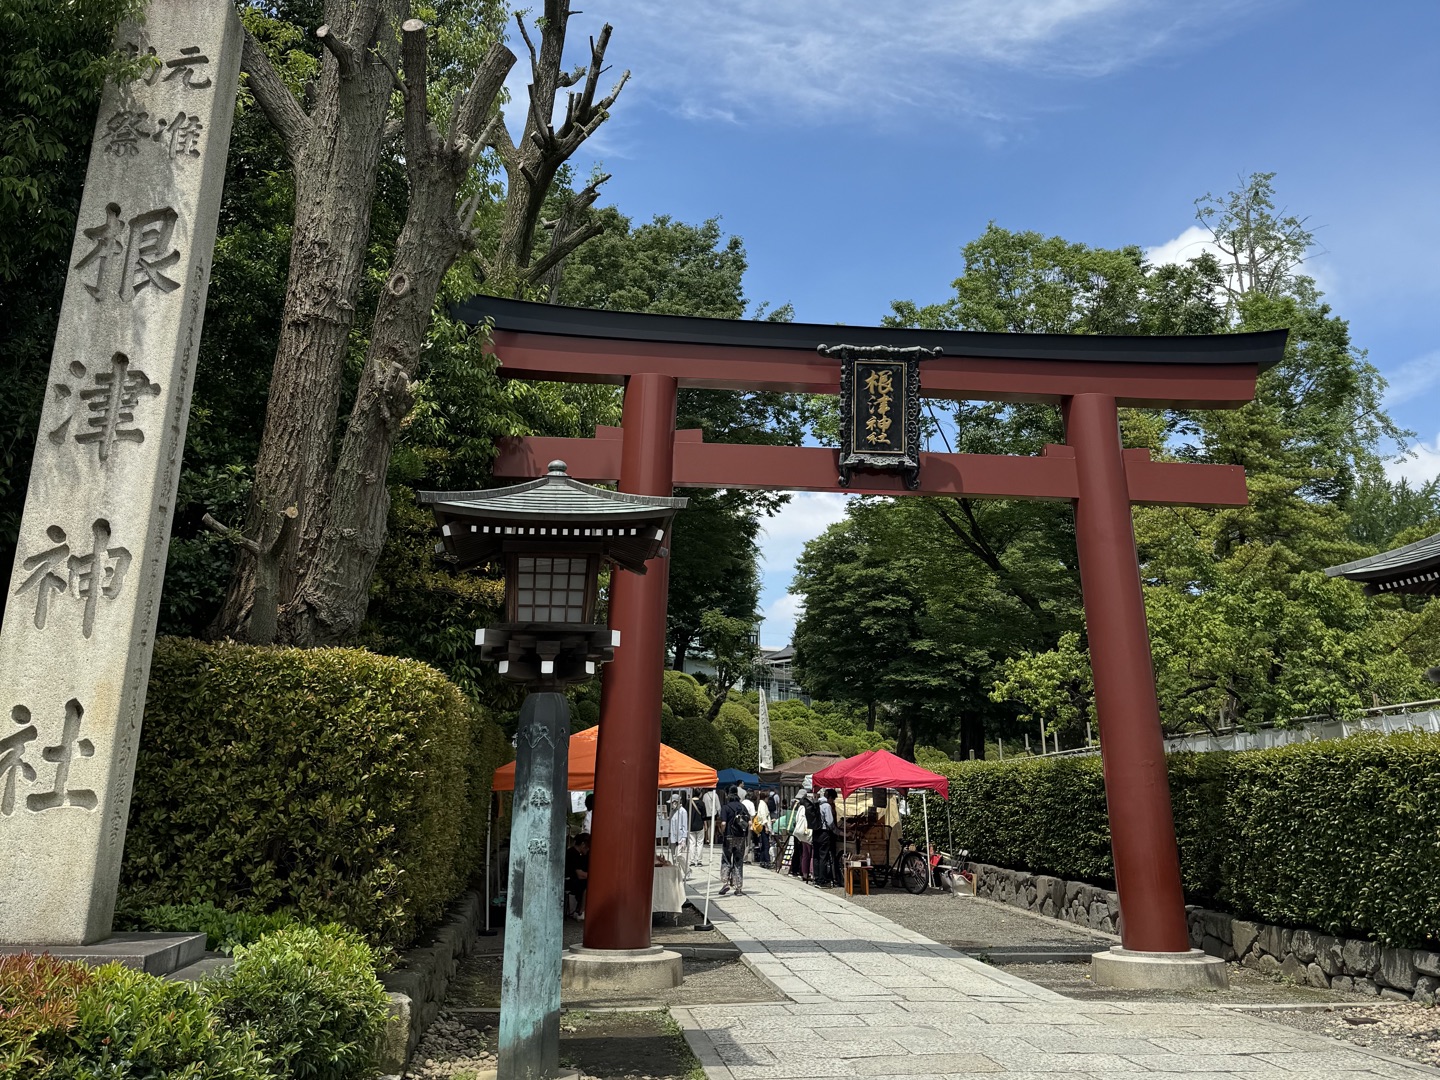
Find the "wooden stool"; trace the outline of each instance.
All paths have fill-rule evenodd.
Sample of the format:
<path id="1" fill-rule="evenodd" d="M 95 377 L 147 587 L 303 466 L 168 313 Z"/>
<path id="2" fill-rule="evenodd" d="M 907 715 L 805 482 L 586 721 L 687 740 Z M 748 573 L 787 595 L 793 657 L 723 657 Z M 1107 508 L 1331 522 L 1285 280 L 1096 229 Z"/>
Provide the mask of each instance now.
<path id="1" fill-rule="evenodd" d="M 847 895 L 853 895 L 858 891 L 864 895 L 870 895 L 868 872 L 870 867 L 863 864 L 851 864 L 847 863 L 844 868 L 845 890 Z"/>

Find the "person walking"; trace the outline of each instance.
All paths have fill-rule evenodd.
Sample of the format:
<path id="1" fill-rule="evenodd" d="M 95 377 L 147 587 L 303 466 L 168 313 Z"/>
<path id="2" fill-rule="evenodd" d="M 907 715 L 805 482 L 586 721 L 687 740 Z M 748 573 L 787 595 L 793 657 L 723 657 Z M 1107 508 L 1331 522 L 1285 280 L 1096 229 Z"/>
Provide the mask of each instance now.
<path id="1" fill-rule="evenodd" d="M 756 802 L 756 812 L 752 826 L 755 860 L 756 864 L 768 868 L 770 863 L 770 847 L 772 824 L 771 808 L 768 800 L 762 795 Z"/>
<path id="2" fill-rule="evenodd" d="M 752 861 L 754 856 L 752 843 L 754 823 L 756 816 L 756 800 L 751 797 L 742 781 L 735 787 L 741 803 L 751 818 L 751 832 L 746 835 L 747 843 L 744 849 L 745 861 Z"/>
<path id="3" fill-rule="evenodd" d="M 814 874 L 815 884 L 823 888 L 834 887 L 838 882 L 838 876 L 835 871 L 834 860 L 835 855 L 834 838 L 836 819 L 834 800 L 835 793 L 833 789 L 826 789 L 825 797 L 818 801 L 819 826 L 816 832 L 814 844 L 814 853 L 815 865 Z"/>
<path id="4" fill-rule="evenodd" d="M 704 808 L 700 797 L 691 791 L 686 800 L 689 817 L 689 843 L 688 866 L 704 865 L 703 854 L 705 822 Z"/>
<path id="5" fill-rule="evenodd" d="M 722 875 L 723 885 L 718 895 L 725 895 L 733 888 L 736 896 L 743 895 L 743 872 L 746 849 L 749 845 L 749 834 L 752 817 L 739 798 L 736 788 L 731 787 L 728 793 L 728 798 L 720 816 L 720 826 L 723 836 Z"/>
<path id="6" fill-rule="evenodd" d="M 669 848 L 672 863 L 681 869 L 683 877 L 688 878 L 690 874 L 688 858 L 690 816 L 678 794 L 672 794 L 668 802 L 670 813 L 668 822 L 669 828 Z"/>
<path id="7" fill-rule="evenodd" d="M 713 848 L 717 840 L 715 832 L 716 821 L 720 811 L 720 800 L 715 788 L 705 790 L 702 801 L 706 823 L 705 828 L 707 841 Z"/>

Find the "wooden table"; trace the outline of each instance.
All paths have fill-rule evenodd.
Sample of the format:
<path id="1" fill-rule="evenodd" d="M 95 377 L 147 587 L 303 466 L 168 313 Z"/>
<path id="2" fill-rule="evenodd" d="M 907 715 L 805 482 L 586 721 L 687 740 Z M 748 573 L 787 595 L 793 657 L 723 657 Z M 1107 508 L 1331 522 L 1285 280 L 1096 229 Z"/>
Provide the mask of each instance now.
<path id="1" fill-rule="evenodd" d="M 869 880 L 868 873 L 870 868 L 869 864 L 858 864 L 846 863 L 844 870 L 845 891 L 847 895 L 854 895 L 857 891 L 864 895 L 870 895 Z"/>

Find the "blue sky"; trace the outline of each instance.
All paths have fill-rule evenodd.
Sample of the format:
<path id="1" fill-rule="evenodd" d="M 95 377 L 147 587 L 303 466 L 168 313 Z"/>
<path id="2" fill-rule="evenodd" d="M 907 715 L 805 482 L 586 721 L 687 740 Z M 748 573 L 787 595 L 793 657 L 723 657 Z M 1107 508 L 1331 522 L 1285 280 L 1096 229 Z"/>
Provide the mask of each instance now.
<path id="1" fill-rule="evenodd" d="M 962 268 L 958 249 L 993 221 L 1096 245 L 1141 244 L 1160 257 L 1193 255 L 1193 199 L 1228 190 L 1242 173 L 1273 170 L 1283 206 L 1310 219 L 1321 245 L 1309 266 L 1359 344 L 1392 383 L 1392 414 L 1419 434 L 1416 456 L 1395 470 L 1418 478 L 1440 474 L 1440 337 L 1433 324 L 1440 287 L 1440 127 L 1440 2 L 1389 0 L 1385 3 L 1198 0 L 824 0 L 594 0 L 571 25 L 578 44 L 604 20 L 615 25 L 609 60 L 633 75 L 612 116 L 576 163 L 583 172 L 596 159 L 612 174 L 606 197 L 637 220 L 663 212 L 691 222 L 719 215 L 726 230 L 743 237 L 751 261 L 746 290 L 751 299 L 793 304 L 799 321 L 873 324 L 895 299 L 941 300 Z M 784 645 L 794 616 L 785 590 L 802 543 L 843 514 L 841 496 L 802 495 L 767 529 L 763 642 Z"/>

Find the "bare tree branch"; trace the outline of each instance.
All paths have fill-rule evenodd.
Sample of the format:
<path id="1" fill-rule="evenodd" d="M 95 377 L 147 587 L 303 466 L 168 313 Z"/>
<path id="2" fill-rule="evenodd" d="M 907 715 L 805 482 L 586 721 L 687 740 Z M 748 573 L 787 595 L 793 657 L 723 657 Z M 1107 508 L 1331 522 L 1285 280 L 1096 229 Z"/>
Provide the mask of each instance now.
<path id="1" fill-rule="evenodd" d="M 428 118 L 428 86 L 427 77 L 428 51 L 425 22 L 413 18 L 403 22 L 401 49 L 405 80 L 402 84 L 404 100 L 403 117 L 407 168 L 414 170 L 428 157 L 433 148 L 427 133 Z"/>
<path id="2" fill-rule="evenodd" d="M 233 543 L 258 556 L 260 552 L 260 546 L 256 541 L 243 535 L 240 530 L 231 528 L 220 522 L 207 512 L 203 516 L 201 520 L 202 526 L 211 531 L 223 536 Z"/>
<path id="3" fill-rule="evenodd" d="M 533 263 L 526 271 L 526 277 L 532 281 L 540 278 L 582 244 L 604 232 L 604 226 L 598 222 L 590 222 L 563 238 L 556 236 L 545 255 Z"/>
<path id="4" fill-rule="evenodd" d="M 503 43 L 497 41 L 486 54 L 464 99 L 463 105 L 456 114 L 452 124 L 451 142 L 458 147 L 461 140 L 474 141 L 491 115 L 497 97 L 508 74 L 516 61 L 516 57 Z"/>
<path id="5" fill-rule="evenodd" d="M 247 74 L 249 88 L 274 128 L 281 136 L 292 164 L 296 163 L 300 150 L 300 145 L 309 134 L 310 122 L 304 111 L 279 74 L 270 62 L 258 40 L 247 30 L 244 35 L 242 46 L 242 68 Z"/>
<path id="6" fill-rule="evenodd" d="M 352 78 L 360 66 L 360 58 L 353 46 L 335 33 L 329 24 L 324 24 L 315 31 L 315 35 L 322 45 L 336 60 L 341 78 L 346 79 Z"/>

